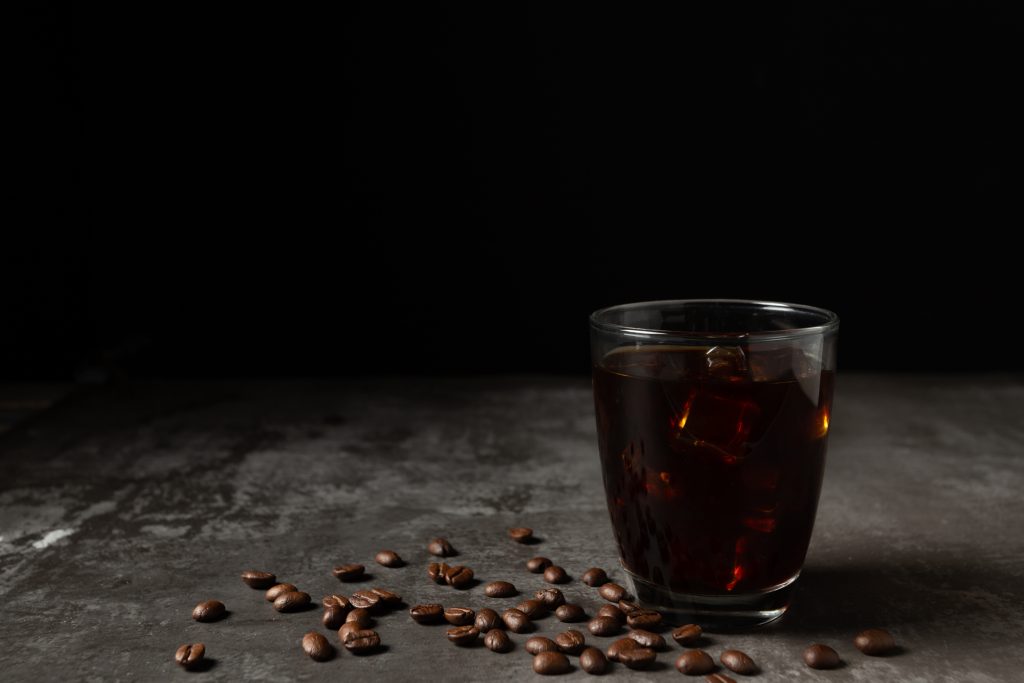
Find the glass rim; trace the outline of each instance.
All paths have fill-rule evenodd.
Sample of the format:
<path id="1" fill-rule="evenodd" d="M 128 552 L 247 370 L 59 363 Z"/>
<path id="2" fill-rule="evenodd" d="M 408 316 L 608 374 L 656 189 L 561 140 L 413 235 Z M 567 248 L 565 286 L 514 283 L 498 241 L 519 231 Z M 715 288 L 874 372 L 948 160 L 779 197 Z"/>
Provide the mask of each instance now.
<path id="1" fill-rule="evenodd" d="M 838 329 L 840 320 L 837 314 L 827 309 L 803 304 L 745 299 L 670 299 L 664 300 L 645 301 L 614 305 L 596 310 L 590 316 L 590 324 L 595 329 L 635 337 L 650 337 L 701 340 L 740 340 L 777 341 L 812 335 L 833 333 Z M 813 314 L 821 318 L 821 322 L 816 325 L 759 331 L 713 332 L 685 331 L 638 327 L 611 322 L 600 319 L 612 312 L 687 306 L 697 304 L 751 305 L 763 310 L 778 310 L 782 312 L 800 312 Z"/>

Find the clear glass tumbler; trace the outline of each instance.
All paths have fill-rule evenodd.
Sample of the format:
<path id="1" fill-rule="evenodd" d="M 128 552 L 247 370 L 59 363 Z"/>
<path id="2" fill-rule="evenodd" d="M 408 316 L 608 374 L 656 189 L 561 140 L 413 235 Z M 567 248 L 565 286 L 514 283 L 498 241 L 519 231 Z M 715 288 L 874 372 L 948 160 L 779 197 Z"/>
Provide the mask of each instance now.
<path id="1" fill-rule="evenodd" d="M 593 383 L 600 453 L 609 511 L 622 562 L 638 600 L 680 620 L 693 621 L 709 629 L 735 629 L 769 622 L 784 614 L 809 545 L 823 476 L 834 381 L 837 315 L 825 310 L 803 305 L 735 300 L 679 300 L 627 304 L 596 311 L 591 317 Z"/>

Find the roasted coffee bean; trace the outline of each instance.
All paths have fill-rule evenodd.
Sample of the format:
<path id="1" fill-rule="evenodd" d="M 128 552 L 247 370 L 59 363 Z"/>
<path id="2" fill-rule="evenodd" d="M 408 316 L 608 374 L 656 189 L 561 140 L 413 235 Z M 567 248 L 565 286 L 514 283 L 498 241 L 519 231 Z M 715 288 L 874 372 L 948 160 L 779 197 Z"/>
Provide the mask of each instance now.
<path id="1" fill-rule="evenodd" d="M 280 612 L 290 612 L 297 611 L 310 604 L 310 597 L 308 593 L 297 591 L 290 591 L 280 595 L 274 600 L 273 607 Z"/>
<path id="2" fill-rule="evenodd" d="M 564 654 L 557 652 L 545 651 L 534 656 L 533 664 L 533 668 L 536 673 L 542 675 L 561 675 L 569 672 L 571 668 L 569 661 Z"/>
<path id="3" fill-rule="evenodd" d="M 382 604 L 389 607 L 396 607 L 402 603 L 402 596 L 382 588 L 376 587 L 371 589 L 371 592 L 379 597 L 379 605 Z"/>
<path id="4" fill-rule="evenodd" d="M 597 648 L 593 647 L 586 647 L 580 654 L 579 660 L 580 666 L 586 673 L 594 675 L 600 675 L 606 672 L 608 667 L 608 661 L 603 652 Z"/>
<path id="5" fill-rule="evenodd" d="M 563 622 L 579 622 L 586 619 L 585 611 L 577 604 L 566 603 L 559 606 L 555 611 L 556 618 Z"/>
<path id="6" fill-rule="evenodd" d="M 503 629 L 504 625 L 499 616 L 493 609 L 485 608 L 478 611 L 475 618 L 474 623 L 481 633 L 486 633 L 493 629 Z"/>
<path id="7" fill-rule="evenodd" d="M 636 629 L 627 633 L 627 637 L 636 642 L 639 646 L 659 650 L 665 649 L 667 645 L 665 640 L 661 635 L 644 630 Z"/>
<path id="8" fill-rule="evenodd" d="M 649 668 L 656 659 L 656 653 L 651 648 L 636 647 L 638 648 L 625 649 L 620 652 L 618 657 L 618 661 L 631 669 L 637 670 Z"/>
<path id="9" fill-rule="evenodd" d="M 535 599 L 528 599 L 518 604 L 516 608 L 528 616 L 531 620 L 539 618 L 545 615 L 548 611 L 546 606 L 542 601 Z"/>
<path id="10" fill-rule="evenodd" d="M 208 600 L 196 605 L 192 612 L 192 618 L 199 622 L 213 622 L 223 617 L 226 613 L 226 609 L 224 604 L 217 600 Z"/>
<path id="11" fill-rule="evenodd" d="M 601 597 L 613 603 L 617 603 L 624 598 L 627 594 L 626 590 L 621 586 L 617 584 L 608 582 L 602 585 L 598 590 Z"/>
<path id="12" fill-rule="evenodd" d="M 241 577 L 242 581 L 247 584 L 250 588 L 257 589 L 268 589 L 276 583 L 276 576 L 271 573 L 253 570 L 242 571 Z"/>
<path id="13" fill-rule="evenodd" d="M 614 619 L 621 625 L 625 623 L 626 617 L 620 608 L 614 605 L 602 605 L 595 616 L 606 616 Z"/>
<path id="14" fill-rule="evenodd" d="M 871 628 L 861 632 L 854 638 L 854 643 L 858 650 L 865 654 L 872 656 L 877 656 L 884 655 L 892 651 L 895 647 L 895 641 L 891 634 L 883 629 Z"/>
<path id="15" fill-rule="evenodd" d="M 352 563 L 353 564 L 345 564 L 334 567 L 332 571 L 333 575 L 338 579 L 345 582 L 357 580 L 364 576 L 365 570 L 364 565 Z"/>
<path id="16" fill-rule="evenodd" d="M 630 601 L 624 600 L 620 600 L 617 604 L 620 609 L 627 617 L 632 614 L 642 609 L 640 606 Z"/>
<path id="17" fill-rule="evenodd" d="M 326 661 L 330 659 L 334 656 L 335 652 L 334 648 L 323 635 L 315 631 L 310 631 L 303 636 L 302 643 L 302 647 L 305 653 L 311 658 L 316 661 Z"/>
<path id="18" fill-rule="evenodd" d="M 838 667 L 840 663 L 840 659 L 837 652 L 830 647 L 822 644 L 813 644 L 806 649 L 803 654 L 803 658 L 807 666 L 816 669 L 832 669 Z"/>
<path id="19" fill-rule="evenodd" d="M 558 645 L 552 640 L 543 636 L 534 636 L 526 640 L 524 647 L 528 653 L 535 655 L 541 652 L 550 651 L 558 652 Z"/>
<path id="20" fill-rule="evenodd" d="M 620 623 L 611 617 L 603 616 L 599 616 L 592 619 L 588 622 L 588 629 L 593 635 L 600 636 L 609 636 L 614 634 L 620 630 Z"/>
<path id="21" fill-rule="evenodd" d="M 346 610 L 337 605 L 330 605 L 325 607 L 322 619 L 324 627 L 335 631 L 341 627 L 345 622 Z"/>
<path id="22" fill-rule="evenodd" d="M 594 567 L 585 571 L 581 577 L 582 582 L 588 586 L 593 587 L 598 587 L 609 581 L 607 574 L 603 569 Z"/>
<path id="23" fill-rule="evenodd" d="M 265 599 L 270 602 L 273 602 L 281 595 L 288 592 L 298 591 L 295 585 L 288 583 L 279 583 L 268 589 L 265 594 Z"/>
<path id="24" fill-rule="evenodd" d="M 362 629 L 367 628 L 371 622 L 371 615 L 368 609 L 362 608 L 357 608 L 351 610 L 346 616 L 346 623 L 353 623 L 357 625 Z"/>
<path id="25" fill-rule="evenodd" d="M 608 658 L 613 661 L 619 661 L 619 656 L 622 651 L 629 649 L 635 649 L 641 646 L 636 641 L 630 638 L 620 638 L 609 645 L 607 652 Z"/>
<path id="26" fill-rule="evenodd" d="M 585 638 L 583 634 L 576 630 L 569 630 L 555 636 L 554 640 L 559 650 L 567 654 L 575 655 L 580 653 L 585 646 Z"/>
<path id="27" fill-rule="evenodd" d="M 646 609 L 639 609 L 627 615 L 627 623 L 632 628 L 646 629 L 655 628 L 661 625 L 663 618 L 662 614 L 654 610 Z"/>
<path id="28" fill-rule="evenodd" d="M 367 654 L 377 649 L 380 645 L 380 638 L 378 633 L 372 630 L 365 629 L 350 631 L 344 636 L 344 644 L 345 648 L 354 654 Z"/>
<path id="29" fill-rule="evenodd" d="M 456 645 L 461 646 L 468 646 L 475 642 L 479 635 L 479 631 L 474 625 L 463 625 L 452 628 L 447 631 L 447 638 Z"/>
<path id="30" fill-rule="evenodd" d="M 524 527 L 520 528 L 515 528 L 509 529 L 509 536 L 515 541 L 519 543 L 527 543 L 533 541 L 533 530 L 529 528 Z"/>
<path id="31" fill-rule="evenodd" d="M 335 607 L 340 608 L 343 612 L 347 612 L 350 608 L 350 602 L 346 596 L 335 594 L 334 594 L 323 597 L 322 603 L 325 608 L 330 607 Z"/>
<path id="32" fill-rule="evenodd" d="M 484 638 L 484 643 L 487 648 L 496 653 L 505 653 L 510 651 L 513 647 L 513 643 L 505 631 L 497 628 L 493 628 L 487 632 Z"/>
<path id="33" fill-rule="evenodd" d="M 502 613 L 502 618 L 508 629 L 515 633 L 523 633 L 529 631 L 532 627 L 532 622 L 526 614 L 517 609 L 507 609 Z"/>
<path id="34" fill-rule="evenodd" d="M 375 561 L 379 564 L 385 567 L 392 568 L 401 567 L 404 563 L 402 559 L 398 554 L 391 550 L 382 550 L 375 555 Z"/>
<path id="35" fill-rule="evenodd" d="M 366 627 L 354 622 L 347 622 L 338 629 L 339 640 L 344 644 L 347 634 L 356 631 L 364 630 Z"/>
<path id="36" fill-rule="evenodd" d="M 450 569 L 446 576 L 446 582 L 451 586 L 457 589 L 463 589 L 469 587 L 473 581 L 474 573 L 471 568 L 463 566 L 457 566 Z"/>
<path id="37" fill-rule="evenodd" d="M 712 672 L 715 667 L 714 661 L 707 652 L 698 649 L 685 651 L 677 658 L 675 665 L 678 671 L 683 674 L 690 675 L 704 675 Z"/>
<path id="38" fill-rule="evenodd" d="M 565 599 L 563 594 L 558 588 L 547 588 L 539 590 L 535 594 L 535 599 L 542 601 L 548 609 L 553 609 L 565 603 Z"/>
<path id="39" fill-rule="evenodd" d="M 569 578 L 565 570 L 561 566 L 553 565 L 546 568 L 543 573 L 544 580 L 550 583 L 559 584 L 567 582 Z"/>
<path id="40" fill-rule="evenodd" d="M 511 597 L 517 594 L 517 589 L 512 583 L 505 581 L 495 581 L 485 585 L 484 592 L 488 597 L 499 598 Z"/>
<path id="41" fill-rule="evenodd" d="M 720 662 L 728 669 L 736 673 L 744 675 L 751 675 L 757 672 L 757 667 L 753 659 L 743 652 L 738 650 L 726 650 L 720 656 Z"/>
<path id="42" fill-rule="evenodd" d="M 705 681 L 708 683 L 737 683 L 736 680 L 723 674 L 717 673 L 705 676 Z"/>
<path id="43" fill-rule="evenodd" d="M 445 576 L 451 568 L 446 563 L 429 563 L 427 570 L 428 576 L 434 581 L 439 584 L 444 584 L 446 581 Z"/>
<path id="44" fill-rule="evenodd" d="M 675 629 L 672 633 L 672 638 L 679 644 L 685 646 L 691 646 L 700 642 L 703 636 L 703 630 L 699 625 L 693 624 L 688 624 Z"/>
<path id="45" fill-rule="evenodd" d="M 413 607 L 409 610 L 411 618 L 418 623 L 423 624 L 436 623 L 442 620 L 445 611 L 442 605 L 438 604 L 421 604 Z"/>
<path id="46" fill-rule="evenodd" d="M 371 590 L 361 590 L 353 593 L 350 597 L 350 603 L 352 607 L 372 610 L 381 601 L 381 597 Z"/>
<path id="47" fill-rule="evenodd" d="M 534 557 L 527 562 L 527 568 L 530 573 L 543 573 L 547 567 L 553 565 L 550 559 L 543 557 Z"/>
<path id="48" fill-rule="evenodd" d="M 205 647 L 203 643 L 182 644 L 176 651 L 175 658 L 176 663 L 187 669 L 195 669 L 201 667 L 205 653 Z"/>
<path id="49" fill-rule="evenodd" d="M 475 618 L 475 612 L 471 609 L 458 607 L 444 608 L 444 619 L 449 623 L 455 626 L 462 626 L 472 624 Z"/>
<path id="50" fill-rule="evenodd" d="M 427 548 L 430 554 L 441 557 L 447 557 L 454 556 L 456 552 L 450 543 L 445 538 L 439 537 L 429 541 Z"/>

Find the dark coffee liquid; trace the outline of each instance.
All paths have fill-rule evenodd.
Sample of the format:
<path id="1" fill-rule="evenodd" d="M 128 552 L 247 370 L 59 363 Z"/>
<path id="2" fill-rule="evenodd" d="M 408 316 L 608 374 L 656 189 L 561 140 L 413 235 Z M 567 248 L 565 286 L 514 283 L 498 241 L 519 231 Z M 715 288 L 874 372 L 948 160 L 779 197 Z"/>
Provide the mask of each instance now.
<path id="1" fill-rule="evenodd" d="M 601 458 L 611 519 L 626 568 L 642 579 L 688 594 L 729 594 L 755 592 L 776 586 L 795 576 L 803 563 L 811 535 L 824 467 L 834 373 L 817 369 L 817 364 L 793 348 L 649 346 L 612 351 L 594 369 L 594 389 Z"/>

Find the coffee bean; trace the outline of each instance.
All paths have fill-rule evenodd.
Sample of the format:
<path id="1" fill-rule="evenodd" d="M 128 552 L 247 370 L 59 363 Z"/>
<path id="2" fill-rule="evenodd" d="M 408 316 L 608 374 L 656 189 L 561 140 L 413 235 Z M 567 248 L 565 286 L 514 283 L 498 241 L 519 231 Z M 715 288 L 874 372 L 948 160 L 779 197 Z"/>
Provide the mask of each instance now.
<path id="1" fill-rule="evenodd" d="M 620 630 L 620 623 L 611 617 L 603 616 L 599 616 L 592 619 L 588 622 L 588 629 L 593 635 L 600 636 L 609 636 L 614 634 Z"/>
<path id="2" fill-rule="evenodd" d="M 267 590 L 265 594 L 265 599 L 270 602 L 273 602 L 281 595 L 288 592 L 298 591 L 295 585 L 288 583 L 279 583 Z"/>
<path id="3" fill-rule="evenodd" d="M 370 590 L 374 594 L 379 597 L 379 605 L 383 605 L 389 607 L 398 607 L 402 602 L 402 596 L 382 588 L 375 587 Z"/>
<path id="4" fill-rule="evenodd" d="M 449 629 L 447 633 L 448 640 L 458 646 L 466 646 L 470 645 L 476 641 L 480 632 L 474 625 L 462 625 Z"/>
<path id="5" fill-rule="evenodd" d="M 418 623 L 422 624 L 437 623 L 444 617 L 444 609 L 442 605 L 438 604 L 421 604 L 413 607 L 409 610 L 411 618 Z"/>
<path id="6" fill-rule="evenodd" d="M 444 563 L 429 563 L 427 570 L 428 576 L 437 583 L 441 584 L 445 584 L 445 575 L 450 569 L 448 565 Z"/>
<path id="7" fill-rule="evenodd" d="M 544 651 L 534 656 L 533 664 L 533 668 L 536 673 L 542 675 L 561 675 L 569 672 L 571 668 L 569 661 L 564 654 L 557 652 Z"/>
<path id="8" fill-rule="evenodd" d="M 365 570 L 364 564 L 347 564 L 339 565 L 333 568 L 332 572 L 335 577 L 341 581 L 347 582 L 357 580 L 364 576 Z"/>
<path id="9" fill-rule="evenodd" d="M 241 573 L 241 580 L 251 588 L 256 589 L 268 589 L 276 583 L 276 579 L 275 575 L 271 573 L 253 570 L 248 570 Z"/>
<path id="10" fill-rule="evenodd" d="M 575 655 L 580 653 L 585 646 L 585 638 L 583 634 L 576 630 L 569 630 L 555 636 L 554 640 L 559 650 L 567 654 Z"/>
<path id="11" fill-rule="evenodd" d="M 546 606 L 542 601 L 535 599 L 527 599 L 515 607 L 532 620 L 544 616 L 548 611 Z"/>
<path id="12" fill-rule="evenodd" d="M 463 566 L 452 567 L 446 577 L 446 582 L 451 586 L 457 589 L 463 589 L 469 587 L 473 581 L 474 573 L 471 568 Z"/>
<path id="13" fill-rule="evenodd" d="M 194 669 L 198 668 L 202 665 L 205 652 L 205 646 L 201 643 L 182 644 L 177 650 L 175 654 L 175 662 L 187 669 Z"/>
<path id="14" fill-rule="evenodd" d="M 636 642 L 639 646 L 657 650 L 665 649 L 667 646 L 665 639 L 660 635 L 646 630 L 637 629 L 627 633 L 627 637 Z"/>
<path id="15" fill-rule="evenodd" d="M 481 633 L 486 633 L 494 629 L 503 629 L 504 625 L 499 616 L 493 609 L 485 608 L 478 611 L 475 618 L 474 625 L 478 628 Z"/>
<path id="16" fill-rule="evenodd" d="M 484 592 L 488 597 L 499 598 L 511 597 L 517 594 L 517 589 L 512 583 L 505 581 L 495 581 L 485 585 Z"/>
<path id="17" fill-rule="evenodd" d="M 595 616 L 605 616 L 613 618 L 620 626 L 625 623 L 626 617 L 620 608 L 614 605 L 602 605 Z"/>
<path id="18" fill-rule="evenodd" d="M 586 570 L 581 577 L 582 582 L 588 586 L 593 587 L 600 586 L 609 581 L 607 574 L 603 569 L 594 567 Z"/>
<path id="19" fill-rule="evenodd" d="M 688 675 L 704 675 L 710 673 L 714 670 L 715 665 L 713 660 L 708 653 L 702 650 L 688 650 L 680 655 L 675 662 L 675 666 L 680 673 Z"/>
<path id="20" fill-rule="evenodd" d="M 813 644 L 806 649 L 803 654 L 803 658 L 807 666 L 816 669 L 830 669 L 837 668 L 840 664 L 840 659 L 837 652 L 830 647 L 822 644 Z"/>
<path id="21" fill-rule="evenodd" d="M 553 565 L 546 568 L 543 573 L 544 580 L 550 583 L 558 584 L 565 583 L 570 579 L 565 571 L 561 566 Z"/>
<path id="22" fill-rule="evenodd" d="M 315 661 L 326 661 L 334 657 L 335 651 L 333 647 L 323 635 L 315 631 L 310 631 L 303 636 L 302 643 L 302 647 L 305 653 Z"/>
<path id="23" fill-rule="evenodd" d="M 502 613 L 502 618 L 508 629 L 515 633 L 523 633 L 529 631 L 532 627 L 532 622 L 526 614 L 517 609 L 507 609 Z"/>
<path id="24" fill-rule="evenodd" d="M 672 633 L 672 638 L 679 644 L 685 646 L 689 646 L 697 644 L 702 640 L 703 632 L 702 628 L 698 625 L 694 624 L 688 624 L 675 629 Z"/>
<path id="25" fill-rule="evenodd" d="M 639 670 L 648 668 L 653 664 L 656 659 L 656 653 L 650 648 L 637 647 L 635 648 L 622 650 L 619 654 L 618 661 L 631 669 Z"/>
<path id="26" fill-rule="evenodd" d="M 444 619 L 449 623 L 455 626 L 463 626 L 473 623 L 476 615 L 472 609 L 458 607 L 444 608 Z"/>
<path id="27" fill-rule="evenodd" d="M 720 662 L 728 669 L 736 673 L 744 675 L 751 675 L 757 672 L 757 667 L 753 659 L 743 652 L 738 650 L 726 650 L 720 656 Z"/>
<path id="28" fill-rule="evenodd" d="M 527 568 L 530 573 L 543 573 L 546 568 L 552 565 L 552 563 L 550 559 L 543 557 L 534 557 L 527 562 Z"/>
<path id="29" fill-rule="evenodd" d="M 586 647 L 580 654 L 579 660 L 580 666 L 586 673 L 594 675 L 600 675 L 606 672 L 608 667 L 608 661 L 603 652 L 597 648 L 593 647 Z"/>
<path id="30" fill-rule="evenodd" d="M 368 609 L 362 608 L 357 608 L 351 610 L 346 616 L 346 623 L 353 623 L 359 626 L 360 629 L 364 629 L 368 627 L 371 622 L 371 615 Z"/>
<path id="31" fill-rule="evenodd" d="M 627 617 L 632 614 L 642 609 L 638 604 L 625 600 L 620 600 L 617 604 L 619 608 Z"/>
<path id="32" fill-rule="evenodd" d="M 598 590 L 601 597 L 613 603 L 617 603 L 624 598 L 627 594 L 626 590 L 620 585 L 613 583 L 604 583 Z"/>
<path id="33" fill-rule="evenodd" d="M 403 566 L 404 563 L 402 559 L 398 554 L 391 550 L 382 550 L 375 555 L 375 561 L 382 566 L 390 568 L 395 568 Z"/>
<path id="34" fill-rule="evenodd" d="M 559 606 L 555 611 L 556 618 L 563 622 L 579 622 L 586 619 L 586 615 L 584 610 L 581 606 L 574 604 L 566 603 Z"/>
<path id="35" fill-rule="evenodd" d="M 350 608 L 350 602 L 346 596 L 335 594 L 334 594 L 323 597 L 322 603 L 325 608 L 330 607 L 335 607 L 340 608 L 343 612 L 347 612 Z"/>
<path id="36" fill-rule="evenodd" d="M 347 622 L 338 629 L 339 640 L 344 644 L 347 634 L 356 631 L 364 630 L 367 627 L 354 622 Z"/>
<path id="37" fill-rule="evenodd" d="M 197 605 L 192 612 L 192 618 L 199 622 L 213 622 L 223 617 L 226 613 L 225 605 L 221 602 L 217 600 L 207 600 Z"/>
<path id="38" fill-rule="evenodd" d="M 365 629 L 350 631 L 344 636 L 344 644 L 345 648 L 354 654 L 367 654 L 377 649 L 380 645 L 380 638 L 378 633 L 372 630 Z"/>
<path id="39" fill-rule="evenodd" d="M 505 631 L 497 628 L 493 628 L 487 632 L 484 638 L 484 643 L 487 648 L 496 653 L 505 653 L 510 651 L 513 647 L 513 643 Z"/>
<path id="40" fill-rule="evenodd" d="M 548 609 L 553 609 L 565 603 L 565 599 L 563 594 L 558 588 L 546 588 L 540 590 L 535 593 L 535 599 L 542 601 Z"/>
<path id="41" fill-rule="evenodd" d="M 558 645 L 552 640 L 543 636 L 534 636 L 526 640 L 524 647 L 528 653 L 535 655 L 541 652 L 549 651 L 558 652 Z"/>
<path id="42" fill-rule="evenodd" d="M 454 556 L 456 552 L 450 543 L 445 538 L 439 537 L 429 541 L 427 548 L 430 554 L 441 557 L 447 557 Z"/>
<path id="43" fill-rule="evenodd" d="M 646 609 L 639 609 L 627 615 L 627 623 L 632 628 L 648 629 L 655 628 L 661 625 L 663 618 L 662 614 L 654 610 Z"/>
<path id="44" fill-rule="evenodd" d="M 297 611 L 310 604 L 310 597 L 308 593 L 297 591 L 291 591 L 282 594 L 277 597 L 273 604 L 274 609 L 280 612 L 290 612 Z"/>
<path id="45" fill-rule="evenodd" d="M 705 676 L 705 681 L 708 683 L 737 683 L 736 680 L 723 674 L 717 673 Z"/>
<path id="46" fill-rule="evenodd" d="M 375 593 L 371 590 L 361 590 L 353 593 L 350 597 L 350 603 L 352 607 L 357 608 L 372 610 L 381 600 L 380 596 Z"/>
<path id="47" fill-rule="evenodd" d="M 891 634 L 883 629 L 871 628 L 861 632 L 855 637 L 854 642 L 855 646 L 863 653 L 872 656 L 877 656 L 884 655 L 895 649 L 895 641 Z"/>
<path id="48" fill-rule="evenodd" d="M 346 610 L 337 605 L 330 605 L 325 608 L 322 619 L 324 627 L 335 631 L 341 627 L 345 621 Z"/>
<path id="49" fill-rule="evenodd" d="M 615 661 L 619 661 L 619 656 L 624 650 L 633 649 L 640 647 L 638 643 L 632 639 L 627 637 L 628 638 L 621 638 L 610 644 L 607 650 L 607 655 L 610 660 Z"/>
<path id="50" fill-rule="evenodd" d="M 529 528 L 524 527 L 520 528 L 515 528 L 509 529 L 509 536 L 515 541 L 519 543 L 527 543 L 533 541 L 533 530 Z"/>

